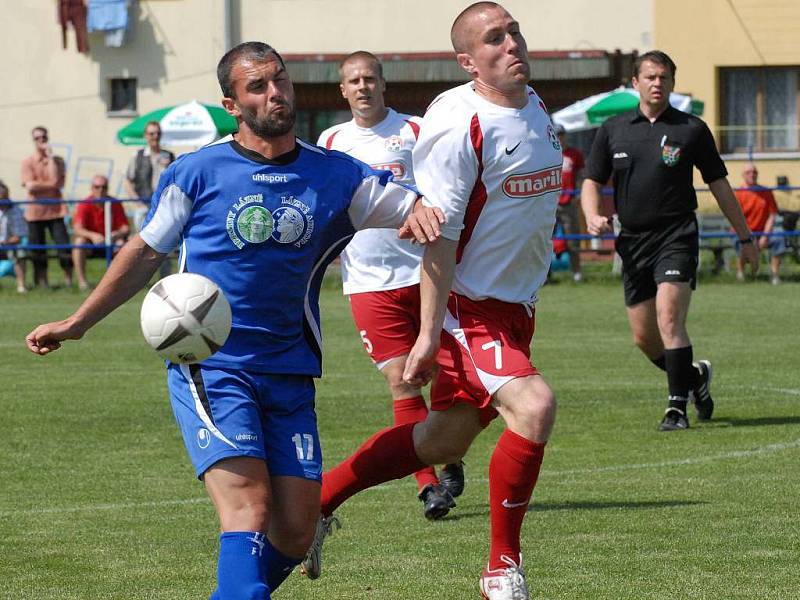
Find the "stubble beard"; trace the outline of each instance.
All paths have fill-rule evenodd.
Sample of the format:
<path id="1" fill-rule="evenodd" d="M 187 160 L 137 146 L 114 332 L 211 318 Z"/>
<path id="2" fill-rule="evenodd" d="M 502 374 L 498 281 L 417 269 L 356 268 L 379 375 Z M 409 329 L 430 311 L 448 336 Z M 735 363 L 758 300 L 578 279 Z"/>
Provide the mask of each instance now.
<path id="1" fill-rule="evenodd" d="M 242 107 L 242 119 L 253 132 L 259 137 L 264 139 L 282 136 L 290 132 L 295 125 L 296 117 L 296 111 L 294 106 L 286 104 L 290 111 L 283 114 L 269 114 L 261 119 L 254 109 Z"/>

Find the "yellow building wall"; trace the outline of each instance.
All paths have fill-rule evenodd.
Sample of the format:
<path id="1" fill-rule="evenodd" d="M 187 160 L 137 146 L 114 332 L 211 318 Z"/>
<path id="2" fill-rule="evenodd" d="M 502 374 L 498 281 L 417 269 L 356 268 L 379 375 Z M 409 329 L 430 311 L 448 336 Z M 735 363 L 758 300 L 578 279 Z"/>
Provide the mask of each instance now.
<path id="1" fill-rule="evenodd" d="M 800 0 L 654 0 L 654 46 L 668 53 L 677 64 L 676 91 L 690 93 L 705 102 L 704 119 L 715 133 L 719 124 L 720 85 L 718 75 L 718 67 L 779 66 L 800 66 Z M 766 152 L 754 157 L 760 173 L 760 182 L 765 185 L 775 185 L 777 175 L 787 175 L 790 185 L 800 185 L 800 157 L 773 159 Z M 741 174 L 745 159 L 728 159 L 729 180 L 733 186 L 741 185 Z M 779 203 L 785 208 L 800 209 L 800 193 L 776 193 Z M 712 210 L 714 205 L 709 193 L 700 197 L 702 210 Z M 697 185 L 703 184 L 696 172 Z"/>
<path id="2" fill-rule="evenodd" d="M 3 78 L 0 111 L 4 140 L 0 147 L 0 178 L 7 182 L 15 199 L 24 195 L 19 176 L 19 161 L 33 150 L 29 131 L 35 124 L 49 127 L 52 142 L 72 147 L 73 160 L 78 156 L 108 157 L 115 161 L 111 189 L 114 193 L 134 149 L 117 143 L 115 133 L 132 119 L 106 115 L 109 77 L 136 77 L 138 81 L 138 114 L 195 99 L 202 102 L 219 102 L 220 95 L 215 74 L 216 65 L 225 50 L 225 0 L 141 0 L 133 3 L 131 36 L 122 48 L 106 48 L 103 33 L 90 34 L 91 53 L 83 55 L 76 52 L 74 31 L 68 31 L 68 49 L 62 49 L 60 29 L 56 20 L 56 0 L 1 0 L 0 23 L 5 24 L 0 68 Z M 345 53 L 359 48 L 380 52 L 450 52 L 449 29 L 453 19 L 472 0 L 230 0 L 233 42 L 254 39 L 270 42 L 282 53 Z M 630 50 L 651 47 L 653 14 L 651 0 L 604 0 L 607 10 L 596 12 L 594 0 L 568 0 L 547 4 L 525 0 L 509 0 L 504 3 L 521 24 L 531 50 L 579 49 Z M 614 26 L 620 13 L 626 14 L 626 28 Z M 101 169 L 99 162 L 81 174 L 84 178 Z M 74 191 L 79 196 L 89 192 L 85 184 Z M 70 193 L 73 173 L 71 169 L 65 190 Z"/>

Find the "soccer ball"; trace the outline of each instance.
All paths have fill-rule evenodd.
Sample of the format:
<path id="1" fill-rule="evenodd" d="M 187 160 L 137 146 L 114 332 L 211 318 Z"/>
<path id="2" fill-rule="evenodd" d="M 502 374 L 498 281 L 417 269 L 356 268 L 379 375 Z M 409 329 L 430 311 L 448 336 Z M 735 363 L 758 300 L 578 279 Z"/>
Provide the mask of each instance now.
<path id="1" fill-rule="evenodd" d="M 142 331 L 146 341 L 160 356 L 173 363 L 189 364 L 203 361 L 222 347 L 228 337 L 231 327 L 231 311 L 230 306 L 221 289 L 210 279 L 195 273 L 178 273 L 159 280 L 148 292 L 142 304 L 140 318 Z"/>

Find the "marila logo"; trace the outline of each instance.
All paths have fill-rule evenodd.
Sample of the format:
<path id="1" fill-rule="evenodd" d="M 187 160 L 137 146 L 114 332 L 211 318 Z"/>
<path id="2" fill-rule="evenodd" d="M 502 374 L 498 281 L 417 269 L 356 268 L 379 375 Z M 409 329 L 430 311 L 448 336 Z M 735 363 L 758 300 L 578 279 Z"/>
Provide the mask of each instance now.
<path id="1" fill-rule="evenodd" d="M 550 192 L 555 192 L 561 189 L 561 166 L 557 166 L 530 173 L 509 176 L 503 183 L 503 190 L 506 195 L 513 198 L 525 198 L 538 196 Z"/>

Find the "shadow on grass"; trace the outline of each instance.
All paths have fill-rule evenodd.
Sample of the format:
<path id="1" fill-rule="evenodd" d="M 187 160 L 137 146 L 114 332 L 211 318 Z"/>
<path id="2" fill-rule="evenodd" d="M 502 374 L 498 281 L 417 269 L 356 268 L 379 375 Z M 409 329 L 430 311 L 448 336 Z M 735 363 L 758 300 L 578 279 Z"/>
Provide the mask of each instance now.
<path id="1" fill-rule="evenodd" d="M 714 419 L 713 423 L 736 427 L 766 426 L 773 425 L 793 425 L 800 424 L 800 416 L 786 416 L 784 417 L 765 417 L 746 419 Z"/>
<path id="2" fill-rule="evenodd" d="M 528 507 L 527 512 L 565 511 L 592 510 L 614 510 L 619 509 L 642 510 L 683 507 L 707 504 L 707 502 L 682 500 L 674 500 L 672 501 L 644 501 L 614 502 L 572 502 L 550 503 L 535 503 Z M 473 506 L 471 510 L 461 510 L 457 509 L 449 514 L 445 521 L 454 521 L 487 516 L 489 512 L 488 504 Z"/>

